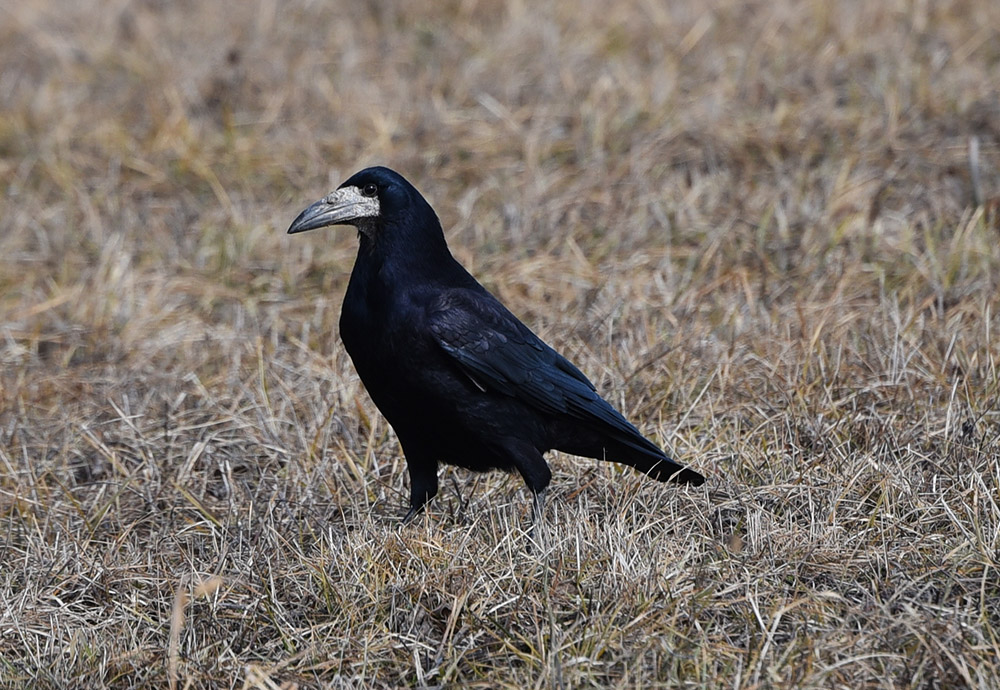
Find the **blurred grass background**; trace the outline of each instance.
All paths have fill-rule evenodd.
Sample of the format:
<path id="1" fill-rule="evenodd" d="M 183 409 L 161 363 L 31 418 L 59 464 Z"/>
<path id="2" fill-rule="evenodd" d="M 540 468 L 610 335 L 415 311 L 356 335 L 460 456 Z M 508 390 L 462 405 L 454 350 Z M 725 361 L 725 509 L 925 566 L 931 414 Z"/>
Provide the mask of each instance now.
<path id="1" fill-rule="evenodd" d="M 0 596 L 0 683 L 8 687 L 367 687 L 997 687 L 1000 683 L 1000 470 L 997 357 L 1000 254 L 1000 5 L 992 0 L 849 2 L 500 2 L 226 3 L 34 0 L 0 5 Z M 350 229 L 289 238 L 283 232 L 295 215 L 358 168 L 384 163 L 407 176 L 438 210 L 455 255 L 533 329 L 576 362 L 643 431 L 712 479 L 704 490 L 676 490 L 602 463 L 556 456 L 547 551 L 527 550 L 528 501 L 519 478 L 444 469 L 441 493 L 420 525 L 399 529 L 407 487 L 400 448 L 361 387 L 337 336 L 337 317 L 357 243 Z"/>

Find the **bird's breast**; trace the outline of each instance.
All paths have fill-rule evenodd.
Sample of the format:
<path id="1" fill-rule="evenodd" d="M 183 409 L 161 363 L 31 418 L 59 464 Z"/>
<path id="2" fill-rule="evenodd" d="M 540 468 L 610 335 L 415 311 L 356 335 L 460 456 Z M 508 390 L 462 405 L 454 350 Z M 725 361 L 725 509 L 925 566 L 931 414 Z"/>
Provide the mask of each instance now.
<path id="1" fill-rule="evenodd" d="M 420 367 L 420 362 L 426 363 L 431 353 L 431 343 L 421 325 L 421 311 L 414 306 L 405 292 L 380 289 L 372 289 L 371 285 L 357 285 L 353 280 L 345 297 L 340 320 L 341 338 L 363 382 L 374 397 L 389 398 L 406 389 Z"/>

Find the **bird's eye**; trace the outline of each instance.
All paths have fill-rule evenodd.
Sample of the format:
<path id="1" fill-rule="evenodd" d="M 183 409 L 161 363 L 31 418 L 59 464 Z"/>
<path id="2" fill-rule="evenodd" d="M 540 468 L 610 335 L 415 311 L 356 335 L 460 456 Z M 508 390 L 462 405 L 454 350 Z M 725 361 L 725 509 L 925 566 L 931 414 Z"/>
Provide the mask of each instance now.
<path id="1" fill-rule="evenodd" d="M 374 183 L 369 183 L 362 188 L 362 194 L 367 197 L 375 197 L 377 193 L 377 187 Z"/>

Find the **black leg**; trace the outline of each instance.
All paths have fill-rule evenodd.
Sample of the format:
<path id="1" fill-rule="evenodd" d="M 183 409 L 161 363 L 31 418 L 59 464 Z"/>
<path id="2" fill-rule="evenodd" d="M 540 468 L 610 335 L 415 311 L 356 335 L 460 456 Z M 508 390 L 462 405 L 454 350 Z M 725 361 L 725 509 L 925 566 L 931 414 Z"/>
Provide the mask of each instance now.
<path id="1" fill-rule="evenodd" d="M 537 496 L 546 490 L 551 480 L 551 472 L 541 452 L 528 442 L 518 439 L 506 438 L 503 442 L 502 447 L 532 493 Z"/>
<path id="2" fill-rule="evenodd" d="M 544 543 L 544 500 L 545 492 L 551 480 L 551 472 L 541 452 L 529 443 L 519 439 L 504 439 L 503 448 L 507 453 L 533 495 L 533 521 L 531 531 L 531 539 Z"/>
<path id="3" fill-rule="evenodd" d="M 403 449 L 410 479 L 410 507 L 403 519 L 404 524 L 412 520 L 423 508 L 428 501 L 435 496 L 438 490 L 437 461 L 426 455 L 404 445 Z"/>
<path id="4" fill-rule="evenodd" d="M 542 523 L 544 520 L 544 514 L 545 490 L 541 492 L 534 494 L 533 509 L 533 516 L 535 523 Z"/>

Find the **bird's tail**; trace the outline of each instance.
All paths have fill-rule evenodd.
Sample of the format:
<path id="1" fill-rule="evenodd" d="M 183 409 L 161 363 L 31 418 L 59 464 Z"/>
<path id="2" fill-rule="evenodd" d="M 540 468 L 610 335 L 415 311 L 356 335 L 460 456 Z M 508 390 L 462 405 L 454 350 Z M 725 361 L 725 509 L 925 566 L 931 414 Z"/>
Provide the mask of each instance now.
<path id="1" fill-rule="evenodd" d="M 705 479 L 701 474 L 674 461 L 654 444 L 640 435 L 637 431 L 624 437 L 618 435 L 596 434 L 592 435 L 578 431 L 571 442 L 562 444 L 559 449 L 569 453 L 628 465 L 656 480 L 663 482 L 670 481 L 698 486 L 704 483 Z"/>
<path id="2" fill-rule="evenodd" d="M 657 458 L 651 457 L 646 453 L 629 449 L 633 452 L 619 454 L 615 457 L 609 454 L 608 459 L 628 465 L 656 480 L 662 482 L 671 481 L 699 486 L 704 483 L 705 479 L 700 473 L 683 466 L 672 460 L 663 453 Z"/>

